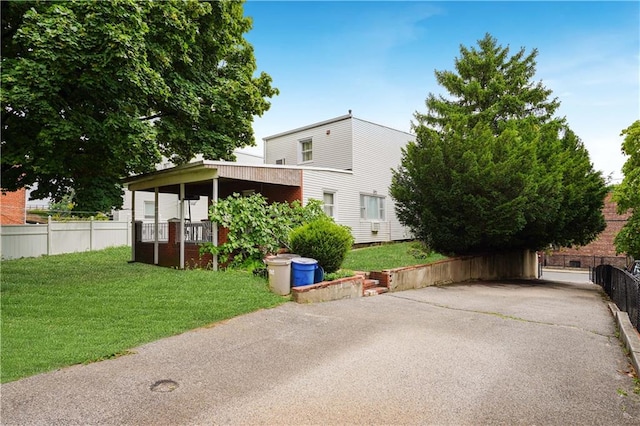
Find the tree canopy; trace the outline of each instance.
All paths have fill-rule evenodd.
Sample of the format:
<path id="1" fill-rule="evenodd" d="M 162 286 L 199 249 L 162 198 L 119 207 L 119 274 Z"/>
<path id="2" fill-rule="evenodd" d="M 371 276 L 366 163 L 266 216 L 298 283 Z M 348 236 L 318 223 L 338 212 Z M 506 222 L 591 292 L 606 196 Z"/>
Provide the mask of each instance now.
<path id="1" fill-rule="evenodd" d="M 524 47 L 510 57 L 508 47 L 499 46 L 495 38 L 488 34 L 474 48 L 460 47 L 460 56 L 455 59 L 455 71 L 435 71 L 437 82 L 448 92 L 448 96 L 429 94 L 426 101 L 427 112 L 415 112 L 413 127 L 417 138 L 403 149 L 402 164 L 394 171 L 390 192 L 396 203 L 396 211 L 400 221 L 411 229 L 415 236 L 439 252 L 459 254 L 516 249 L 540 249 L 551 244 L 561 246 L 583 245 L 593 240 L 605 227 L 602 209 L 606 188 L 602 174 L 594 170 L 585 147 L 563 118 L 554 117 L 560 103 L 541 82 L 534 82 L 537 50 L 526 53 Z"/>
<path id="2" fill-rule="evenodd" d="M 262 115 L 270 106 L 268 99 L 278 93 L 267 73 L 258 73 L 252 46 L 243 37 L 252 27 L 251 19 L 243 16 L 243 2 L 153 1 L 117 0 L 106 2 L 64 1 L 2 2 L 2 160 L 2 188 L 9 190 L 38 185 L 33 197 L 59 199 L 72 192 L 76 210 L 103 211 L 122 206 L 120 179 L 131 174 L 152 171 L 163 155 L 175 164 L 187 162 L 199 153 L 206 159 L 233 159 L 234 148 L 255 145 L 252 127 L 253 117 Z"/>
<path id="3" fill-rule="evenodd" d="M 640 120 L 637 120 L 629 127 L 623 130 L 621 134 L 624 138 L 621 149 L 623 153 L 629 157 L 624 164 L 622 169 L 624 176 L 623 181 L 615 187 L 614 198 L 617 203 L 618 213 L 621 214 L 631 211 L 631 215 L 627 222 L 615 238 L 616 250 L 619 253 L 626 253 L 636 259 L 640 259 Z"/>

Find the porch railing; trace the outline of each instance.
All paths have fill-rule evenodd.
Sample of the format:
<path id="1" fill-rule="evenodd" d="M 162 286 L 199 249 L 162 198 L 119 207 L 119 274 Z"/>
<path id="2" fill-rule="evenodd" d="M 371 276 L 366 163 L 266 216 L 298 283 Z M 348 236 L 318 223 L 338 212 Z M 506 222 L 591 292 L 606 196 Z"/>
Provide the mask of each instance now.
<path id="1" fill-rule="evenodd" d="M 155 223 L 142 223 L 141 236 L 141 242 L 151 242 L 155 241 Z M 169 237 L 168 227 L 168 223 L 159 223 L 158 226 L 158 238 L 159 242 L 167 242 Z"/>
<path id="2" fill-rule="evenodd" d="M 212 223 L 207 221 L 192 223 L 186 222 L 184 226 L 185 240 L 186 243 L 198 243 L 213 242 Z M 164 243 L 170 242 L 173 243 L 180 243 L 179 223 L 158 223 L 158 241 Z M 141 242 L 155 242 L 155 223 L 138 223 L 140 235 L 139 236 Z M 169 241 L 172 233 L 176 234 L 171 237 L 172 241 Z M 170 226 L 172 231 L 170 233 Z"/>
<path id="3" fill-rule="evenodd" d="M 212 222 L 206 222 L 189 223 L 185 223 L 185 242 L 192 243 L 198 243 L 213 242 L 212 233 Z M 180 235 L 176 235 L 176 242 L 179 242 Z"/>

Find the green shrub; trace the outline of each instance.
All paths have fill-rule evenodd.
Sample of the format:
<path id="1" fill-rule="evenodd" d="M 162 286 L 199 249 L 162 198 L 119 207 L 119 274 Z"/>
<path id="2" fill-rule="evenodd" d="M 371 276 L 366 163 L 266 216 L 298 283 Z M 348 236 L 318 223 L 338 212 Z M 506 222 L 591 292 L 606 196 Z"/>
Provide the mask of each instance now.
<path id="1" fill-rule="evenodd" d="M 268 202 L 266 198 L 260 194 L 255 194 L 248 197 L 242 197 L 237 192 L 232 195 L 219 201 L 210 207 L 209 219 L 220 227 L 227 228 L 228 232 L 225 242 L 216 247 L 211 243 L 204 243 L 201 248 L 201 253 L 211 253 L 219 256 L 219 263 L 228 266 L 241 268 L 245 262 L 260 262 L 265 255 L 275 253 L 281 248 L 286 247 L 290 231 L 303 224 L 325 215 L 322 209 L 322 203 L 317 200 L 310 200 L 305 207 L 297 200 L 291 203 Z"/>
<path id="2" fill-rule="evenodd" d="M 290 247 L 293 252 L 302 256 L 316 259 L 321 267 L 328 273 L 332 273 L 338 270 L 343 262 L 347 253 L 351 248 L 353 244 L 353 238 L 349 228 L 335 223 L 329 219 L 320 218 L 293 230 L 290 234 Z"/>
<path id="3" fill-rule="evenodd" d="M 343 278 L 352 277 L 355 275 L 354 271 L 346 269 L 340 269 L 332 273 L 328 273 L 324 275 L 324 280 L 326 281 L 330 281 L 337 280 Z"/>

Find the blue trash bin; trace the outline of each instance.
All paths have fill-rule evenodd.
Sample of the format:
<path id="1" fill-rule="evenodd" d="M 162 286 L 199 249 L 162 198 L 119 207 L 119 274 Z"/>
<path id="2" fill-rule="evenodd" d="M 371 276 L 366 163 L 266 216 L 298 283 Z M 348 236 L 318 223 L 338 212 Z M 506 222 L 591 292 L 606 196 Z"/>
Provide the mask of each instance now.
<path id="1" fill-rule="evenodd" d="M 318 267 L 317 260 L 309 258 L 300 257 L 291 259 L 292 275 L 292 286 L 301 286 L 313 284 L 314 282 L 315 271 Z"/>

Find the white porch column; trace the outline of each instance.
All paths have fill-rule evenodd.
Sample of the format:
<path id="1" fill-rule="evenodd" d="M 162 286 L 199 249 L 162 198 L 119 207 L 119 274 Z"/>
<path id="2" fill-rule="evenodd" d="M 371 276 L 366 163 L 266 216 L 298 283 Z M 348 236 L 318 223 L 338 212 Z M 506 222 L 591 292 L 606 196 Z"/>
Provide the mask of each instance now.
<path id="1" fill-rule="evenodd" d="M 184 270 L 185 262 L 185 226 L 184 209 L 185 187 L 185 183 L 180 183 L 180 203 L 179 201 L 180 209 L 180 257 L 179 268 Z"/>
<path id="2" fill-rule="evenodd" d="M 218 178 L 213 178 L 212 199 L 212 204 L 216 205 L 218 198 Z M 218 246 L 218 223 L 212 223 L 212 242 L 215 248 Z M 212 267 L 214 271 L 218 270 L 218 255 L 214 253 L 212 261 Z"/>
<path id="3" fill-rule="evenodd" d="M 154 209 L 154 264 L 158 266 L 159 260 L 159 204 L 158 206 L 159 198 L 159 188 L 157 187 L 155 188 Z"/>
<path id="4" fill-rule="evenodd" d="M 131 262 L 135 262 L 135 252 L 136 240 L 135 235 L 136 231 L 135 214 L 135 191 L 131 191 Z"/>

